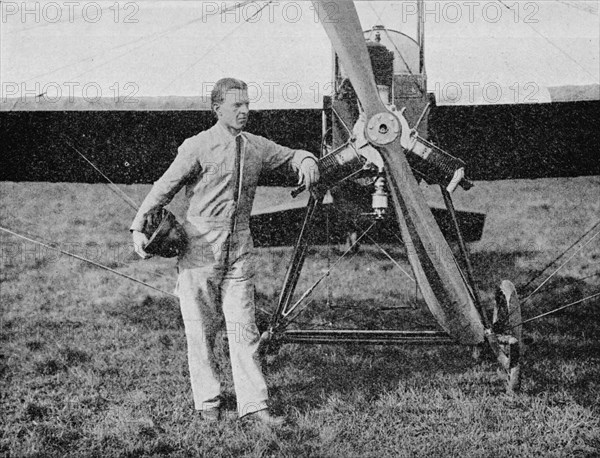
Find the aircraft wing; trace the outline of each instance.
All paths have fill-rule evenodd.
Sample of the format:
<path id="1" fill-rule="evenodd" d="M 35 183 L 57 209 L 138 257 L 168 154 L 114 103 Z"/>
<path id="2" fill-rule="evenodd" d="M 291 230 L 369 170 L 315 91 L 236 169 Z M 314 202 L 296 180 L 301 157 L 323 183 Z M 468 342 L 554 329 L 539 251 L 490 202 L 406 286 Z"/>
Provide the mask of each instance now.
<path id="1" fill-rule="evenodd" d="M 322 97 L 331 93 L 331 47 L 310 2 L 207 2 L 161 1 L 115 7 L 113 2 L 100 0 L 93 9 L 42 1 L 27 11 L 25 4 L 7 2 L 2 8 L 3 22 L 0 32 L 4 59 L 0 71 L 2 86 L 1 111 L 191 110 L 208 109 L 207 97 L 214 82 L 221 75 L 238 75 L 250 82 L 253 107 L 262 110 L 322 108 Z M 425 53 L 429 87 L 440 105 L 487 105 L 600 100 L 598 1 L 484 2 L 429 0 L 425 4 Z M 416 1 L 356 2 L 362 28 L 368 29 L 379 23 L 413 35 L 416 21 Z"/>
<path id="2" fill-rule="evenodd" d="M 183 2 L 169 1 L 146 2 L 136 9 L 132 3 L 121 9 L 116 22 L 114 2 L 99 1 L 98 20 L 89 16 L 93 10 L 64 5 L 56 12 L 56 2 L 40 2 L 24 16 L 25 3 L 3 2 L 2 49 L 0 116 L 12 128 L 2 140 L 11 156 L 41 166 L 51 177 L 20 172 L 5 179 L 74 179 L 52 165 L 63 161 L 51 131 L 69 126 L 106 126 L 92 132 L 99 152 L 109 148 L 131 170 L 146 171 L 148 161 L 161 167 L 168 158 L 162 139 L 177 136 L 172 145 L 197 132 L 198 117 L 210 123 L 208 96 L 215 80 L 224 75 L 238 75 L 250 82 L 253 109 L 258 109 L 266 122 L 254 131 L 291 147 L 315 138 L 315 129 L 293 128 L 298 119 L 313 119 L 318 125 L 324 96 L 331 94 L 331 46 L 309 2 Z M 600 65 L 598 1 L 501 2 L 426 1 L 425 48 L 429 91 L 435 96 L 437 107 L 432 110 L 430 124 L 439 145 L 468 163 L 470 179 L 480 180 L 600 174 L 595 147 L 599 142 Z M 415 1 L 356 2 L 363 30 L 379 23 L 411 32 L 416 18 Z M 103 167 L 124 183 L 134 179 L 111 160 Z M 177 118 L 174 125 L 157 125 L 158 112 Z M 283 120 L 279 110 L 302 112 L 292 121 Z M 271 133 L 267 127 L 279 124 L 289 131 L 285 136 Z M 32 154 L 31 132 L 40 132 L 33 147 L 40 147 L 40 153 Z M 133 131 L 145 144 L 126 137 Z M 122 138 L 114 138 L 121 130 Z"/>
<path id="3" fill-rule="evenodd" d="M 305 192 L 293 199 L 290 194 L 294 188 L 282 187 L 262 187 L 257 188 L 250 224 L 255 245 L 260 247 L 289 246 L 294 244 L 303 222 L 309 195 Z M 363 195 L 362 203 L 348 199 L 336 201 L 329 193 L 325 196 L 323 210 L 316 218 L 313 243 L 318 244 L 337 243 L 344 244 L 349 232 L 359 232 L 370 224 L 369 218 L 363 215 L 368 209 Z M 457 215 L 465 241 L 470 242 L 480 241 L 482 235 L 485 221 L 485 214 L 464 210 L 458 210 Z M 377 232 L 372 234 L 374 240 L 365 240 L 364 243 L 398 243 L 397 236 L 400 232 L 393 210 Z M 447 239 L 454 240 L 455 236 L 448 211 L 437 203 L 430 202 L 430 206 L 435 219 Z"/>

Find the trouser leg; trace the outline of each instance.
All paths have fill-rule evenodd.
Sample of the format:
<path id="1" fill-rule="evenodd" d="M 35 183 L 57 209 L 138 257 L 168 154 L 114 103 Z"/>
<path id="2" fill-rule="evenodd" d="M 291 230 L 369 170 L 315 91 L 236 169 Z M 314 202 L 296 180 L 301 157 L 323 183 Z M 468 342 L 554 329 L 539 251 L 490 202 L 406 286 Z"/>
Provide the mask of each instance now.
<path id="1" fill-rule="evenodd" d="M 266 408 L 268 396 L 266 383 L 258 356 L 258 349 L 260 336 L 255 322 L 254 287 L 251 280 L 244 278 L 232 278 L 224 280 L 223 297 L 223 309 L 227 331 L 232 372 L 238 407 L 239 417 Z"/>
<path id="2" fill-rule="evenodd" d="M 178 282 L 178 291 L 182 316 L 185 326 L 188 354 L 188 362 L 195 409 L 202 410 L 218 407 L 220 403 L 221 385 L 219 378 L 219 371 L 214 352 L 215 338 L 222 322 L 222 314 L 219 306 L 220 302 L 220 278 L 213 268 L 189 268 L 180 270 Z"/>
<path id="3" fill-rule="evenodd" d="M 232 372 L 238 407 L 238 413 L 240 417 L 267 407 L 268 393 L 258 354 L 260 336 L 255 320 L 254 286 L 253 279 L 254 271 L 251 261 L 250 248 L 251 241 L 249 233 L 239 234 L 241 247 L 237 254 L 242 253 L 240 257 L 235 257 L 236 252 L 230 253 L 234 259 L 224 279 L 222 287 L 222 304 L 227 331 Z"/>

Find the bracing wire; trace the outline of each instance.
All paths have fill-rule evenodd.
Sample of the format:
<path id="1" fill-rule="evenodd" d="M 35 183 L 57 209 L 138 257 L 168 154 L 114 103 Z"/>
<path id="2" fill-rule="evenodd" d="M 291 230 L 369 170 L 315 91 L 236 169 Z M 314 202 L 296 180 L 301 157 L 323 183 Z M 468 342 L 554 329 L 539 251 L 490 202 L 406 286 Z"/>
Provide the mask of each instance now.
<path id="1" fill-rule="evenodd" d="M 53 2 L 52 6 L 61 8 L 61 13 L 59 21 L 39 21 L 34 25 L 30 27 L 26 27 L 15 30 L 11 30 L 6 33 L 11 34 L 15 34 L 20 33 L 31 30 L 53 25 L 58 23 L 63 25 L 66 21 L 73 22 L 78 19 L 85 19 L 85 15 L 75 15 L 69 14 L 65 15 L 63 10 L 69 7 L 67 3 L 63 3 L 62 5 L 57 2 Z M 97 9 L 102 14 L 108 10 L 115 8 L 114 3 L 109 6 Z"/>
<path id="2" fill-rule="evenodd" d="M 386 36 L 394 46 L 394 47 L 407 70 L 410 75 L 414 76 L 410 67 L 406 61 L 402 53 L 398 48 L 396 44 L 392 39 L 387 28 L 384 28 L 384 33 L 385 31 Z M 377 12 L 374 7 L 371 3 L 368 4 L 379 20 L 379 24 L 384 25 L 381 16 L 385 11 L 385 7 L 380 14 Z"/>
<path id="3" fill-rule="evenodd" d="M 303 309 L 297 311 L 295 315 L 289 319 L 283 324 L 280 325 L 282 329 L 286 329 L 290 325 L 298 320 L 302 313 L 302 310 L 305 309 L 312 304 L 315 300 L 314 296 L 310 301 L 306 303 Z M 352 246 L 347 249 L 345 253 L 342 254 L 338 260 L 340 260 L 352 251 L 352 250 L 359 242 L 358 238 L 352 245 Z M 356 256 L 358 252 L 354 251 L 349 259 L 352 260 Z M 333 270 L 334 266 L 330 269 Z"/>
<path id="4" fill-rule="evenodd" d="M 556 274 L 571 260 L 584 248 L 588 245 L 599 235 L 600 235 L 600 231 L 599 231 L 591 237 L 586 243 L 581 246 L 563 263 L 551 274 L 532 292 L 526 297 L 522 304 L 524 305 L 526 303 L 539 291 L 540 291 L 543 286 Z"/>
<path id="5" fill-rule="evenodd" d="M 379 248 L 379 249 L 399 270 L 409 278 L 412 282 L 416 282 L 416 281 L 406 270 L 402 268 L 398 262 L 389 254 L 389 252 L 379 245 L 371 236 L 367 235 L 367 237 L 375 246 Z"/>
<path id="6" fill-rule="evenodd" d="M 518 289 L 524 290 L 530 286 L 533 283 L 538 280 L 547 269 L 553 265 L 559 260 L 568 252 L 572 249 L 579 243 L 595 229 L 600 225 L 600 219 L 587 231 L 558 256 L 549 263 L 541 270 L 530 280 L 523 286 Z"/>
<path id="7" fill-rule="evenodd" d="M 71 143 L 69 142 L 68 137 L 62 134 L 63 140 L 67 145 L 71 148 L 80 156 L 101 175 L 104 179 L 108 181 L 110 189 L 118 195 L 132 208 L 136 211 L 138 210 L 139 206 L 112 181 L 93 163 Z"/>
<path id="8" fill-rule="evenodd" d="M 136 39 L 110 48 L 97 54 L 74 61 L 35 76 L 26 81 L 30 81 L 47 76 L 64 69 L 75 66 L 81 63 L 88 61 L 92 62 L 98 58 L 111 52 L 137 43 L 142 42 L 141 44 L 128 50 L 123 53 L 106 60 L 100 64 L 80 74 L 80 75 L 88 72 L 88 71 L 102 66 L 109 62 L 113 61 L 155 41 L 164 35 L 166 35 L 172 31 L 177 30 L 202 20 L 202 18 L 196 18 L 183 24 L 170 27 L 160 32 L 149 34 Z M 155 37 L 152 39 L 149 37 Z"/>
<path id="9" fill-rule="evenodd" d="M 89 68 L 83 72 L 74 77 L 76 80 L 86 73 L 102 66 L 109 62 L 113 61 L 133 52 L 134 51 L 155 41 L 172 31 L 172 28 L 164 32 L 160 33 L 153 39 L 149 42 L 143 43 L 136 47 L 128 50 L 121 54 L 105 61 L 93 67 Z M 252 2 L 248 0 L 244 2 L 235 4 L 235 5 L 221 10 L 221 15 L 229 11 L 240 8 Z M 201 14 L 201 17 L 190 21 L 174 29 L 175 30 L 185 27 L 203 20 L 204 18 Z M 253 18 L 264 8 L 264 6 L 249 18 L 245 20 L 246 22 Z M 220 44 L 221 44 L 222 40 L 218 40 L 209 50 L 210 51 Z M 171 83 L 177 79 L 182 74 L 180 74 L 165 87 L 165 91 L 169 87 Z M 202 55 L 201 58 L 208 54 L 208 51 Z M 233 31 L 226 35 L 223 39 L 230 35 Z M 183 75 L 187 70 L 182 73 Z M 234 31 L 237 30 L 238 26 Z"/>
<path id="10" fill-rule="evenodd" d="M 393 45 L 395 49 L 407 70 L 411 77 L 415 76 L 407 62 L 402 53 L 395 42 L 390 35 L 388 30 L 384 27 L 384 31 L 388 39 Z M 413 83 L 421 93 L 424 96 L 424 91 L 422 87 L 414 80 Z M 377 13 L 372 4 L 368 4 L 377 16 L 381 23 L 381 19 L 380 14 Z"/>
<path id="11" fill-rule="evenodd" d="M 587 74 L 596 80 L 597 76 L 592 74 L 581 64 L 568 53 L 562 49 L 546 36 L 540 32 L 529 23 L 525 21 L 530 29 L 534 31 L 538 35 L 553 47 L 570 60 L 583 70 Z M 507 5 L 503 0 L 496 0 L 507 9 L 512 10 L 512 8 Z"/>
<path id="12" fill-rule="evenodd" d="M 295 315 L 287 320 L 286 322 L 280 325 L 280 329 L 287 329 L 291 324 L 296 323 L 301 324 L 303 324 L 298 322 L 298 320 L 302 315 L 302 311 L 309 307 L 315 300 L 315 298 L 313 298 L 308 302 L 306 303 L 303 309 L 297 311 Z M 353 259 L 356 254 L 355 252 L 350 259 Z"/>
<path id="13" fill-rule="evenodd" d="M 49 249 L 77 259 L 95 266 L 132 281 L 167 295 L 177 298 L 179 297 L 172 293 L 163 290 L 138 279 L 101 264 L 89 259 L 53 246 L 32 238 L 22 235 L 4 227 L 0 226 L 0 230 L 7 233 L 30 242 L 34 243 Z"/>
<path id="14" fill-rule="evenodd" d="M 556 0 L 560 3 L 568 7 L 593 15 L 598 16 L 598 2 L 584 2 L 585 6 L 579 2 L 576 3 L 571 1 Z"/>
<path id="15" fill-rule="evenodd" d="M 168 34 L 204 20 L 204 16 L 202 14 L 199 18 L 195 18 L 183 23 L 169 27 L 161 31 L 149 34 L 143 36 L 125 43 L 115 46 L 97 54 L 69 63 L 33 77 L 26 81 L 30 81 L 41 78 L 59 71 L 79 64 L 88 61 L 92 62 L 99 57 L 107 54 L 112 51 L 142 42 L 139 45 L 129 49 L 123 53 L 112 57 L 97 65 L 86 70 L 73 78 L 76 78 L 90 71 L 133 52 L 140 48 L 148 45 Z M 224 9 L 220 14 L 244 6 L 251 1 L 246 1 Z"/>
<path id="16" fill-rule="evenodd" d="M 389 253 L 389 252 L 379 245 L 368 233 L 370 228 L 364 232 L 364 236 L 368 238 L 382 253 L 396 265 L 403 274 L 407 276 L 410 281 L 416 283 L 416 280 L 404 269 L 400 265 Z M 338 214 L 342 214 L 342 217 L 350 217 L 353 225 L 358 229 L 362 231 L 363 229 L 349 214 L 343 213 L 341 209 L 335 208 L 335 205 L 332 209 L 338 213 Z M 402 240 L 398 238 L 397 234 L 392 233 L 401 244 Z"/>
<path id="17" fill-rule="evenodd" d="M 596 293 L 586 297 L 555 309 L 522 321 L 519 323 L 510 327 L 510 329 L 513 329 L 524 324 L 540 319 L 540 318 L 554 314 L 571 307 L 577 305 L 594 298 L 600 296 L 600 293 Z"/>
<path id="18" fill-rule="evenodd" d="M 107 176 L 92 162 L 80 151 L 73 145 L 67 140 L 71 140 L 65 135 L 61 135 L 65 143 L 69 146 L 76 152 L 92 167 L 109 183 L 109 188 L 112 191 L 128 204 L 130 207 L 136 211 L 138 210 L 139 206 Z M 165 275 L 159 272 L 154 272 L 159 276 L 164 277 Z M 125 262 L 120 262 L 118 264 L 127 265 Z"/>
<path id="19" fill-rule="evenodd" d="M 30 238 L 34 239 L 39 242 L 41 242 L 51 247 L 57 248 L 59 246 L 64 245 L 68 246 L 73 244 L 72 242 L 68 242 L 52 241 L 46 239 L 38 235 L 22 229 L 20 229 L 20 234 Z M 110 262 L 117 264 L 121 266 L 126 267 L 130 265 L 128 261 L 132 261 L 127 257 L 133 254 L 133 245 L 130 241 L 125 245 L 132 247 L 132 251 L 124 253 L 123 257 L 119 256 L 117 250 L 117 254 L 116 258 L 112 258 Z M 154 271 L 153 274 L 159 277 L 164 278 L 170 278 L 169 275 L 159 271 Z"/>
<path id="20" fill-rule="evenodd" d="M 358 244 L 367 233 L 367 232 L 371 230 L 375 224 L 374 221 L 357 239 L 352 245 L 348 247 L 345 251 L 327 271 L 322 275 L 317 280 L 312 286 L 308 288 L 302 296 L 289 308 L 282 313 L 282 317 L 287 317 L 303 302 L 326 277 L 330 275 L 331 271 L 336 268 L 336 267 L 347 254 L 351 252 L 354 247 Z"/>
<path id="21" fill-rule="evenodd" d="M 225 40 L 246 23 L 247 23 L 259 14 L 266 7 L 273 2 L 273 0 L 269 0 L 251 16 L 247 18 L 236 27 L 223 37 L 216 43 L 207 50 L 191 64 L 187 67 L 181 72 L 172 79 L 162 90 L 165 91 L 178 79 L 182 76 L 187 73 L 195 67 L 204 57 L 212 52 L 217 46 L 222 45 Z M 241 3 L 239 6 L 243 6 Z"/>
<path id="22" fill-rule="evenodd" d="M 590 274 L 586 276 L 582 277 L 581 277 L 577 280 L 584 280 L 598 276 L 600 276 L 600 272 L 595 272 L 597 273 Z"/>

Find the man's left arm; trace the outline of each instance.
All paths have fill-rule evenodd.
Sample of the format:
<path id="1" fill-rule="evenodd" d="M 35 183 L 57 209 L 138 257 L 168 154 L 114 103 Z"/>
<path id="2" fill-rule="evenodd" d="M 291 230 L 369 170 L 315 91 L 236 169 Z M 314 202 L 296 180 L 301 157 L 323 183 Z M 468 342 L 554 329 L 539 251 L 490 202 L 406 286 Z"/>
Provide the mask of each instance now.
<path id="1" fill-rule="evenodd" d="M 286 164 L 298 175 L 298 185 L 304 185 L 307 189 L 311 189 L 319 180 L 320 177 L 317 158 L 310 152 L 303 150 L 295 150 L 280 145 L 259 136 L 261 143 L 260 147 L 263 153 L 263 164 L 267 170 L 272 170 Z"/>

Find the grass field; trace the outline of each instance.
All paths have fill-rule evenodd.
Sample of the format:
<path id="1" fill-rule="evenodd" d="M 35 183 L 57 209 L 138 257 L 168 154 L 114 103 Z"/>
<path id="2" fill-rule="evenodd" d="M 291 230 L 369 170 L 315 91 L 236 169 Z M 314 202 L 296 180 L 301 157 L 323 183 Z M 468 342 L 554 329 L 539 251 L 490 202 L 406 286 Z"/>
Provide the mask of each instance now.
<path id="1" fill-rule="evenodd" d="M 193 410 L 188 375 L 184 330 L 175 299 L 97 268 L 2 233 L 0 366 L 2 399 L 0 449 L 1 456 L 299 456 L 514 457 L 519 456 L 600 457 L 600 303 L 597 299 L 526 325 L 522 393 L 508 397 L 492 357 L 475 363 L 466 347 L 286 346 L 264 360 L 274 413 L 286 416 L 289 425 L 273 432 L 245 422 L 229 420 L 219 425 L 205 424 Z M 520 286 L 600 219 L 600 177 L 480 183 L 471 192 L 456 194 L 457 206 L 488 214 L 483 240 L 471 246 L 478 284 L 487 301 L 500 280 L 507 277 Z M 29 183 L 1 183 L 0 225 L 36 236 L 170 292 L 175 287 L 175 265 L 172 260 L 156 259 L 141 262 L 132 257 L 127 229 L 134 213 L 104 185 Z M 389 260 L 373 247 L 364 247 L 356 256 L 344 260 L 318 291 L 304 320 L 324 329 L 341 324 L 371 328 L 413 326 L 435 329 L 435 324 L 420 309 L 421 302 L 413 287 Z M 596 239 L 561 270 L 523 310 L 525 319 L 600 291 L 600 243 Z M 258 250 L 257 301 L 259 323 L 264 323 L 276 302 L 291 249 L 281 248 Z M 338 247 L 316 247 L 311 251 L 299 289 L 309 286 L 339 255 Z M 236 406 L 229 372 L 225 369 L 226 404 Z M 148 186 L 122 186 L 139 203 Z M 392 255 L 406 267 L 401 248 L 391 248 Z M 219 341 L 222 366 L 227 368 L 225 345 Z M 425 190 L 431 200 L 436 197 L 431 189 Z"/>

